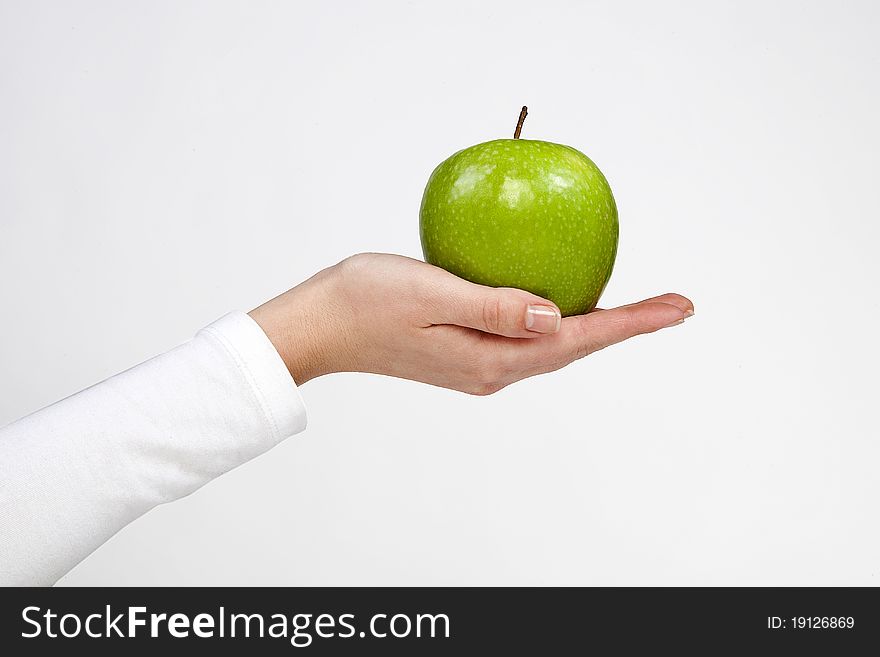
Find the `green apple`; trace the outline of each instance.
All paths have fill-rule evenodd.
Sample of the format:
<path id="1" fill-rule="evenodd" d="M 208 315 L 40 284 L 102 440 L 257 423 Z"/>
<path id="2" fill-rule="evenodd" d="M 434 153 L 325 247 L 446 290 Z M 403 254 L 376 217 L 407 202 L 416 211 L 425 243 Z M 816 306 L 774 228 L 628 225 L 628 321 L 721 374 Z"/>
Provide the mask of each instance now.
<path id="1" fill-rule="evenodd" d="M 595 307 L 612 273 L 618 242 L 618 212 L 610 187 L 602 172 L 586 155 L 568 146 L 542 141 L 519 139 L 519 132 L 527 109 L 523 108 L 514 139 L 498 139 L 460 150 L 439 165 L 429 178 L 420 207 L 420 236 L 426 261 L 472 282 L 495 287 L 522 288 L 555 302 L 564 316 L 586 313 Z"/>

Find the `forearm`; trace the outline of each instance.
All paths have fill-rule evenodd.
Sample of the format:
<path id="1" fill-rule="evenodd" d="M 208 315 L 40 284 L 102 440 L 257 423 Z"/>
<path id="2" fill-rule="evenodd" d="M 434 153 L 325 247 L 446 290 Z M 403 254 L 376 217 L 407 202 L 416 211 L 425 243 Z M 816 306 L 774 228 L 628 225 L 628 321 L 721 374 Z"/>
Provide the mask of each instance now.
<path id="1" fill-rule="evenodd" d="M 305 427 L 305 411 L 295 385 L 278 355 L 258 325 L 241 312 L 224 317 L 181 346 L 1 429 L 0 441 L 0 585 L 50 585 L 128 523 L 155 506 L 185 496 L 212 479 L 258 455 Z"/>

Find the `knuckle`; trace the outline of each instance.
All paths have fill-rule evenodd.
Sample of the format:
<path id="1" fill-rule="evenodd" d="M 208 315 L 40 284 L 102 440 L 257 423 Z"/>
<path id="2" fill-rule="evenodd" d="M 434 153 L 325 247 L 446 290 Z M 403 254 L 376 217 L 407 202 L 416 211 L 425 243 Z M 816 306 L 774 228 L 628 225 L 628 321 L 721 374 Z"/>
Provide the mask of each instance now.
<path id="1" fill-rule="evenodd" d="M 632 309 L 625 309 L 625 312 L 621 313 L 616 322 L 616 328 L 619 333 L 628 335 L 636 332 L 636 322 Z"/>
<path id="2" fill-rule="evenodd" d="M 488 384 L 494 382 L 502 377 L 502 369 L 496 358 L 487 356 L 484 356 L 481 360 L 480 366 L 476 374 L 475 379 L 479 382 Z"/>
<path id="3" fill-rule="evenodd" d="M 500 367 L 493 363 L 486 367 L 477 379 L 478 383 L 484 386 L 491 386 L 496 384 L 501 381 L 504 377 Z"/>
<path id="4" fill-rule="evenodd" d="M 466 356 L 461 365 L 459 370 L 462 378 L 469 384 L 480 380 L 484 370 L 484 366 L 481 353 L 477 352 L 476 354 L 470 354 Z"/>
<path id="5" fill-rule="evenodd" d="M 484 299 L 482 309 L 482 320 L 486 330 L 492 333 L 498 333 L 503 325 L 504 309 L 501 297 L 497 294 L 493 294 Z"/>
<path id="6" fill-rule="evenodd" d="M 504 387 L 504 382 L 508 377 L 508 368 L 502 356 L 497 350 L 484 347 L 465 363 L 463 374 L 467 382 L 466 389 L 468 393 L 482 396 L 494 393 Z"/>
<path id="7" fill-rule="evenodd" d="M 362 252 L 347 257 L 341 261 L 336 266 L 344 273 L 353 277 L 357 277 L 368 274 L 372 270 L 376 269 L 382 262 L 382 255 L 376 253 Z"/>
<path id="8" fill-rule="evenodd" d="M 579 329 L 573 356 L 574 361 L 584 358 L 594 352 L 597 347 L 595 338 L 592 334 L 590 327 L 586 325 L 582 325 Z"/>
<path id="9" fill-rule="evenodd" d="M 356 271 L 363 266 L 364 262 L 368 255 L 363 253 L 359 253 L 347 257 L 340 262 L 339 265 L 343 269 L 351 271 Z"/>
<path id="10" fill-rule="evenodd" d="M 593 350 L 591 344 L 585 339 L 579 342 L 576 347 L 575 352 L 573 355 L 574 359 L 577 360 L 587 357 Z"/>
<path id="11" fill-rule="evenodd" d="M 337 274 L 337 279 L 343 283 L 349 285 L 359 280 L 364 276 L 368 258 L 366 254 L 361 253 L 347 257 L 330 269 Z"/>
<path id="12" fill-rule="evenodd" d="M 467 391 L 470 394 L 476 396 L 489 396 L 499 391 L 505 387 L 504 384 L 498 383 L 486 383 L 482 384 L 477 384 Z"/>
<path id="13" fill-rule="evenodd" d="M 485 382 L 493 382 L 505 378 L 508 372 L 508 363 L 503 350 L 498 348 L 496 344 L 487 344 L 481 351 L 481 368 L 480 379 Z"/>
<path id="14" fill-rule="evenodd" d="M 494 356 L 494 363 L 495 371 L 498 375 L 498 378 L 506 379 L 513 376 L 522 369 L 522 365 L 516 351 L 512 349 L 500 348 Z"/>

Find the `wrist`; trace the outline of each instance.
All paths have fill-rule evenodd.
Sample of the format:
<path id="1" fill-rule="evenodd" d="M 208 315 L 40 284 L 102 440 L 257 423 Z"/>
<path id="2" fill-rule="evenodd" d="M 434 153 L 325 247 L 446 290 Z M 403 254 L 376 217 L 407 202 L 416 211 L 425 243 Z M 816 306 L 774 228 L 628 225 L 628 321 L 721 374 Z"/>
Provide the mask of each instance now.
<path id="1" fill-rule="evenodd" d="M 320 273 L 311 279 L 254 309 L 248 314 L 263 330 L 281 357 L 296 384 L 301 385 L 314 378 L 340 370 L 337 364 L 338 347 L 333 344 L 340 332 L 340 320 L 332 315 L 332 305 L 327 301 L 332 298 L 333 275 L 332 268 Z"/>

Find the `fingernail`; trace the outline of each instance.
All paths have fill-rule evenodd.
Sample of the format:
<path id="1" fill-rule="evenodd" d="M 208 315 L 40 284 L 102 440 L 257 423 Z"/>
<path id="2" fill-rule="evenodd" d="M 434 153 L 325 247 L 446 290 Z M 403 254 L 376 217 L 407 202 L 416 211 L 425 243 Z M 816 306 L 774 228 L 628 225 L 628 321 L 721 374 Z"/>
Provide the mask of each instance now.
<path id="1" fill-rule="evenodd" d="M 667 328 L 682 324 L 684 322 L 684 318 L 683 318 L 676 320 L 664 326 L 663 328 Z"/>
<path id="2" fill-rule="evenodd" d="M 686 310 L 684 313 L 684 319 L 686 319 L 694 315 L 694 311 L 692 310 Z"/>
<path id="3" fill-rule="evenodd" d="M 527 309 L 525 324 L 527 330 L 544 334 L 558 332 L 561 322 L 561 315 L 557 309 L 549 306 L 529 305 Z"/>

